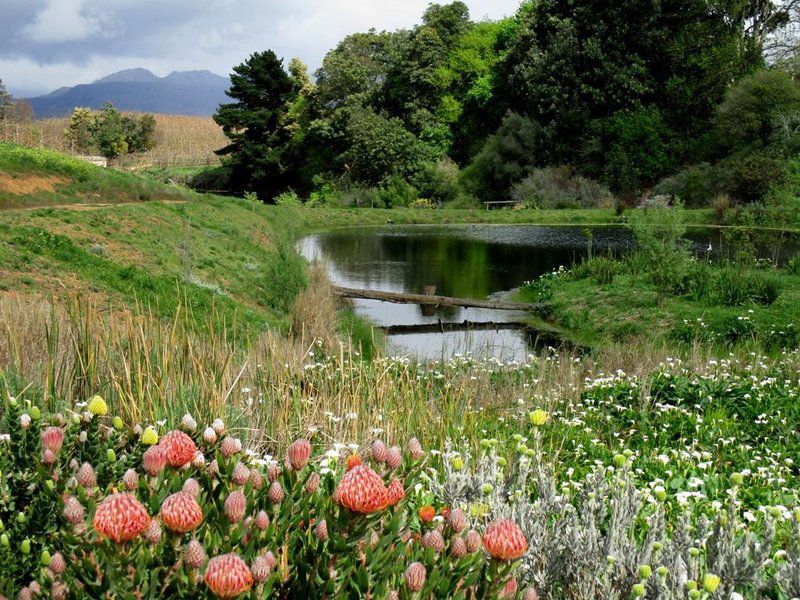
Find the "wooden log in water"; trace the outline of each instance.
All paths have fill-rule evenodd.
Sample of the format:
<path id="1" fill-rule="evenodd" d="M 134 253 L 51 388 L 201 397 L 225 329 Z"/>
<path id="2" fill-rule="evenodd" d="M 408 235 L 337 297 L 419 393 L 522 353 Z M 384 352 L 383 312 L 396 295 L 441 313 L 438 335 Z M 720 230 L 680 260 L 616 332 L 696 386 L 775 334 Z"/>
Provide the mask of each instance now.
<path id="1" fill-rule="evenodd" d="M 389 335 L 397 335 L 420 334 L 453 332 L 466 331 L 480 331 L 521 330 L 525 328 L 526 324 L 519 322 L 474 322 L 466 320 L 462 322 L 443 322 L 407 325 L 394 325 L 382 326 L 379 328 Z"/>
<path id="2" fill-rule="evenodd" d="M 350 288 L 334 286 L 336 293 L 345 298 L 368 299 L 400 303 L 441 306 L 482 308 L 500 310 L 535 311 L 542 309 L 547 305 L 543 303 L 527 303 L 511 302 L 500 300 L 484 300 L 457 298 L 434 295 L 400 293 Z"/>

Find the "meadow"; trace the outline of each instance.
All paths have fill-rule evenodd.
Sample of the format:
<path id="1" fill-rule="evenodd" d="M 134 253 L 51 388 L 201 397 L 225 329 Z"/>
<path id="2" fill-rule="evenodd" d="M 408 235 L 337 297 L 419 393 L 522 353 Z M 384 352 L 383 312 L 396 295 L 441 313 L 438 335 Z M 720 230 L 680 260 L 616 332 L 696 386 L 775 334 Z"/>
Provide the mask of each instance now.
<path id="1" fill-rule="evenodd" d="M 131 174 L 104 171 L 48 152 L 1 147 L 0 171 L 15 179 L 58 176 L 50 191 L 0 195 L 7 204 L 0 216 L 0 593 L 10 597 L 201 597 L 472 598 L 793 598 L 800 595 L 800 511 L 797 468 L 800 378 L 800 353 L 790 344 L 771 347 L 747 338 L 733 343 L 639 332 L 619 339 L 601 326 L 619 309 L 610 308 L 576 331 L 592 334 L 589 353 L 547 347 L 518 364 L 460 356 L 431 364 L 386 354 L 366 324 L 353 317 L 333 294 L 322 267 L 304 265 L 291 244 L 303 232 L 343 225 L 413 222 L 614 222 L 614 211 L 536 211 L 354 210 L 269 207 L 247 200 L 196 194 Z M 623 295 L 640 286 L 648 309 L 624 319 L 668 332 L 663 316 L 705 306 L 776 323 L 793 318 L 794 272 L 754 263 L 750 278 L 776 279 L 778 295 L 767 305 L 748 295 L 734 307 L 718 302 L 725 265 L 709 265 L 707 293 L 694 296 L 653 279 L 642 259 L 595 257 L 522 292 L 546 295 L 560 315 L 591 294 L 604 300 L 618 284 Z M 710 213 L 690 210 L 684 220 L 702 224 Z M 136 199 L 137 186 L 150 186 L 150 198 Z"/>

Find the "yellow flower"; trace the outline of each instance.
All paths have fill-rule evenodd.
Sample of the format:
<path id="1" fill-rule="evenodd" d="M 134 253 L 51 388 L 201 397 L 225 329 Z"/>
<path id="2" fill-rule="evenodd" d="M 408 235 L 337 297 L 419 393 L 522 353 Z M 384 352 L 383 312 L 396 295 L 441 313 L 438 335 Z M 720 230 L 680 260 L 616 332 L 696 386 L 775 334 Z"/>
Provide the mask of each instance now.
<path id="1" fill-rule="evenodd" d="M 95 394 L 90 400 L 88 405 L 88 409 L 90 413 L 96 416 L 102 416 L 107 414 L 108 410 L 107 404 L 101 396 Z"/>
<path id="2" fill-rule="evenodd" d="M 529 418 L 532 425 L 537 426 L 541 426 L 545 424 L 549 418 L 549 413 L 541 409 L 537 409 L 529 413 Z"/>
<path id="3" fill-rule="evenodd" d="M 713 594 L 718 588 L 721 582 L 720 577 L 714 574 L 710 573 L 706 573 L 703 578 L 703 586 L 704 590 L 710 594 Z"/>
<path id="4" fill-rule="evenodd" d="M 146 445 L 152 446 L 158 443 L 158 436 L 155 430 L 152 426 L 148 426 L 142 433 L 141 438 L 141 442 Z"/>
<path id="5" fill-rule="evenodd" d="M 480 503 L 473 503 L 469 505 L 469 511 L 471 518 L 478 519 L 482 518 L 490 512 L 490 509 L 488 505 Z"/>

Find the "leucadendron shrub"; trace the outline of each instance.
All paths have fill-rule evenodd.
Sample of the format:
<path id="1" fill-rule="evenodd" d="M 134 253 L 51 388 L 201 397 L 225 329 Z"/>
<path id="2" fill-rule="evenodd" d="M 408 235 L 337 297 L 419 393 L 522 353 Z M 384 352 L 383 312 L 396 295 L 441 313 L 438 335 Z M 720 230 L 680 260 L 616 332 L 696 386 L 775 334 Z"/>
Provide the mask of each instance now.
<path id="1" fill-rule="evenodd" d="M 517 589 L 511 570 L 528 549 L 528 542 L 513 520 L 488 523 L 483 535 L 459 524 L 446 524 L 447 506 L 434 507 L 417 493 L 419 477 L 430 456 L 414 438 L 404 451 L 375 440 L 365 456 L 333 450 L 314 457 L 314 441 L 300 438 L 290 445 L 281 461 L 245 450 L 220 419 L 201 428 L 188 413 L 179 427 L 159 435 L 154 426 L 132 427 L 109 415 L 105 401 L 97 395 L 70 415 L 47 414 L 31 402 L 9 398 L 4 401 L 0 452 L 0 596 L 7 598 L 332 598 L 486 598 Z"/>

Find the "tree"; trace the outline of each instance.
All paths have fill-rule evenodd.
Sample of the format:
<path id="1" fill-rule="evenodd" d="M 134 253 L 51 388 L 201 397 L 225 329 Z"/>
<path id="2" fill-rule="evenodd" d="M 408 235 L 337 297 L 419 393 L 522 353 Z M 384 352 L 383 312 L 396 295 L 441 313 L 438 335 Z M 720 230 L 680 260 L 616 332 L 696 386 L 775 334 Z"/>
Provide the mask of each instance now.
<path id="1" fill-rule="evenodd" d="M 13 107 L 13 100 L 11 94 L 7 90 L 2 80 L 0 78 L 0 121 L 2 121 L 10 118 L 11 114 L 11 110 Z"/>
<path id="2" fill-rule="evenodd" d="M 283 67 L 282 61 L 271 50 L 252 54 L 244 63 L 234 67 L 231 77 L 231 86 L 227 93 L 236 102 L 220 105 L 214 117 L 215 122 L 221 127 L 231 143 L 217 153 L 228 158 L 224 161 L 231 168 L 231 183 L 237 191 L 254 191 L 265 199 L 271 199 L 283 189 L 287 180 L 287 170 L 282 162 L 282 151 L 289 134 L 281 125 L 288 106 L 298 94 L 295 83 Z"/>
<path id="3" fill-rule="evenodd" d="M 128 153 L 142 152 L 152 149 L 155 145 L 156 122 L 152 115 L 144 115 L 138 116 L 121 114 L 111 103 L 107 103 L 99 113 L 94 113 L 88 108 L 76 108 L 71 116 L 69 125 L 63 134 L 75 152 L 88 152 L 96 147 L 105 158 L 115 158 Z"/>
<path id="4" fill-rule="evenodd" d="M 77 107 L 72 113 L 68 127 L 64 131 L 64 135 L 72 150 L 83 153 L 89 152 L 94 143 L 95 116 L 90 108 Z"/>

